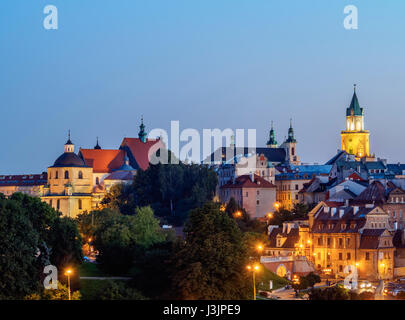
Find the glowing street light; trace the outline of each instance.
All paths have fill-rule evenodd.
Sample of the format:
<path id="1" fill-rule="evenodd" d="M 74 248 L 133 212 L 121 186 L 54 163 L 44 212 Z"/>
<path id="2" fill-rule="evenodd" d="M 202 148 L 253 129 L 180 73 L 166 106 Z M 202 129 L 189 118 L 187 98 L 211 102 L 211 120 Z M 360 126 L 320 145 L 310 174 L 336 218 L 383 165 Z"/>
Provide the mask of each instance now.
<path id="1" fill-rule="evenodd" d="M 257 247 L 256 247 L 259 252 L 262 252 L 264 248 L 262 244 L 258 244 Z"/>
<path id="2" fill-rule="evenodd" d="M 269 212 L 267 215 L 268 220 L 269 219 L 272 219 L 273 217 L 273 213 Z"/>
<path id="3" fill-rule="evenodd" d="M 66 270 L 65 275 L 67 275 L 68 281 L 68 300 L 71 300 L 71 296 L 70 283 L 70 275 L 73 273 L 72 268 L 71 270 L 70 268 Z"/>
<path id="4" fill-rule="evenodd" d="M 226 208 L 225 209 L 225 205 L 222 204 L 220 207 L 220 211 L 223 212 L 225 212 Z"/>
<path id="5" fill-rule="evenodd" d="M 255 273 L 260 270 L 260 268 L 258 264 L 254 264 L 256 265 L 248 265 L 247 268 L 250 271 L 252 271 L 253 281 L 253 300 L 256 300 L 256 292 L 255 277 Z"/>
<path id="6" fill-rule="evenodd" d="M 278 210 L 280 208 L 280 204 L 278 201 L 274 203 L 274 207 Z"/>
<path id="7" fill-rule="evenodd" d="M 239 218 L 242 217 L 242 212 L 238 210 L 238 211 L 235 212 L 234 215 L 235 218 Z"/>

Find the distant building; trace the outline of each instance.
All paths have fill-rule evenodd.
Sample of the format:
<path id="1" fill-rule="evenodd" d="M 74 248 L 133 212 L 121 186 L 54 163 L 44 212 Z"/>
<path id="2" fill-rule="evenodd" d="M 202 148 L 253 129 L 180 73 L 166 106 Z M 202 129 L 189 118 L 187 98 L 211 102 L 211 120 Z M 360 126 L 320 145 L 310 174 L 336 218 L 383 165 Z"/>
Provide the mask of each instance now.
<path id="1" fill-rule="evenodd" d="M 260 218 L 264 217 L 269 213 L 275 210 L 274 205 L 276 201 L 276 186 L 259 176 L 255 175 L 253 174 L 239 176 L 232 181 L 220 187 L 219 196 L 220 202 L 227 203 L 233 197 L 241 207 L 242 207 L 247 211 L 251 218 Z"/>
<path id="2" fill-rule="evenodd" d="M 14 193 L 18 192 L 32 196 L 38 197 L 42 195 L 44 186 L 47 184 L 47 173 L 43 172 L 42 174 L 36 174 L 14 175 L 0 175 L 0 193 L 2 193 L 8 197 Z"/>
<path id="3" fill-rule="evenodd" d="M 277 190 L 277 200 L 283 208 L 290 210 L 294 207 L 295 204 L 302 203 L 302 196 L 300 199 L 300 192 L 304 187 L 308 183 L 313 179 L 319 176 L 329 177 L 333 165 L 289 165 L 285 166 L 276 166 L 278 173 L 275 178 Z"/>

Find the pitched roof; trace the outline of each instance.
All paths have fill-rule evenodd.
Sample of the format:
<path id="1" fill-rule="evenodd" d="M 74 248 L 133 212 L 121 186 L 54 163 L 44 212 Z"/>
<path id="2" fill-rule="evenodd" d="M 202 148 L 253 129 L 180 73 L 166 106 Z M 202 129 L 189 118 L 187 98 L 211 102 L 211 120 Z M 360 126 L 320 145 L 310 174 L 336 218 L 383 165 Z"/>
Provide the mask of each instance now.
<path id="1" fill-rule="evenodd" d="M 361 108 L 357 98 L 356 91 L 354 91 L 350 106 L 347 108 L 347 112 L 346 115 L 348 116 L 352 115 L 357 116 L 362 116 L 363 114 L 363 108 Z"/>
<path id="2" fill-rule="evenodd" d="M 103 149 L 80 149 L 79 154 L 88 166 L 93 167 L 93 173 L 110 173 L 120 168 L 124 164 L 125 150 Z"/>
<path id="3" fill-rule="evenodd" d="M 378 181 L 373 181 L 369 186 L 354 199 L 354 201 L 359 202 L 369 202 L 384 203 L 386 200 L 386 190 L 382 183 Z"/>
<path id="4" fill-rule="evenodd" d="M 243 175 L 238 177 L 237 177 L 234 182 L 230 182 L 222 186 L 221 189 L 234 188 L 276 188 L 276 186 L 261 177 L 257 175 L 254 175 L 254 183 L 251 179 L 251 175 Z"/>
<path id="5" fill-rule="evenodd" d="M 269 162 L 281 163 L 286 160 L 286 152 L 284 148 L 273 148 L 263 147 L 249 148 L 245 147 L 240 149 L 235 147 L 221 147 L 214 151 L 205 161 L 206 162 L 228 161 L 231 160 L 238 155 L 245 155 L 255 153 L 259 155 L 264 155 Z"/>
<path id="6" fill-rule="evenodd" d="M 134 176 L 134 174 L 130 171 L 115 171 L 107 176 L 104 180 L 133 180 Z"/>
<path id="7" fill-rule="evenodd" d="M 272 229 L 272 230 L 269 236 L 269 247 L 272 248 L 276 248 L 277 246 L 277 236 L 279 235 L 287 238 L 286 240 L 280 248 L 295 248 L 295 243 L 296 245 L 299 241 L 300 237 L 299 236 L 299 228 L 291 228 L 290 232 L 288 233 L 283 233 L 283 227 L 279 227 Z"/>
<path id="8" fill-rule="evenodd" d="M 145 170 L 149 167 L 150 161 L 150 157 L 154 154 L 160 149 L 165 147 L 163 143 L 160 139 L 147 139 L 146 142 L 142 142 L 139 138 L 124 138 L 121 144 L 120 149 L 127 151 L 131 166 L 135 169 L 140 169 Z"/>
<path id="9" fill-rule="evenodd" d="M 47 183 L 47 173 L 43 172 L 45 173 L 39 174 L 15 175 L 0 175 L 0 187 L 5 186 L 35 186 L 46 185 Z"/>

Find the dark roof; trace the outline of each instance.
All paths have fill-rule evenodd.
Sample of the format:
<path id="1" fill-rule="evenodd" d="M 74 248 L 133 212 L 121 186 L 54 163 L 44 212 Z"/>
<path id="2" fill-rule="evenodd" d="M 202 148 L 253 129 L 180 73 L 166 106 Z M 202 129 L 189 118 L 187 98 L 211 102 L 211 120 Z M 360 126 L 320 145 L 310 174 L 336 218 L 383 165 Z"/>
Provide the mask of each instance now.
<path id="1" fill-rule="evenodd" d="M 212 153 L 209 157 L 210 162 L 222 161 L 224 162 L 228 161 L 232 159 L 238 155 L 244 155 L 256 153 L 256 154 L 261 155 L 263 154 L 267 159 L 268 161 L 272 162 L 281 163 L 286 160 L 286 152 L 284 148 L 274 148 L 262 147 L 250 148 L 246 147 L 242 148 L 230 147 L 221 147 Z"/>
<path id="2" fill-rule="evenodd" d="M 386 190 L 382 183 L 378 181 L 373 181 L 367 188 L 354 199 L 354 201 L 359 202 L 366 202 L 385 203 L 386 199 Z"/>
<path id="3" fill-rule="evenodd" d="M 57 159 L 52 167 L 88 167 L 85 163 L 82 158 L 79 157 L 79 156 L 72 152 L 65 152 L 59 157 Z"/>
<path id="4" fill-rule="evenodd" d="M 45 173 L 39 174 L 15 175 L 0 175 L 0 187 L 3 186 L 28 186 L 45 185 L 47 182 L 47 173 L 43 172 Z"/>
<path id="5" fill-rule="evenodd" d="M 402 236 L 404 232 L 404 230 L 396 230 L 394 235 L 393 238 L 393 245 L 398 248 L 405 248 L 405 242 L 402 242 Z"/>
<path id="6" fill-rule="evenodd" d="M 347 109 L 346 115 L 348 116 L 352 115 L 357 116 L 361 116 L 365 113 L 363 113 L 363 108 L 361 108 L 357 98 L 356 91 L 354 91 L 350 106 Z"/>
<path id="7" fill-rule="evenodd" d="M 336 155 L 327 162 L 326 161 L 325 165 L 332 165 L 339 160 L 343 159 L 344 157 L 347 153 L 346 151 L 339 151 Z"/>
<path id="8" fill-rule="evenodd" d="M 384 232 L 387 229 L 364 229 L 362 233 L 362 236 L 381 236 Z"/>
<path id="9" fill-rule="evenodd" d="M 401 164 L 400 163 L 396 164 L 387 164 L 387 166 L 388 170 L 392 172 L 393 174 L 398 175 L 402 175 L 402 173 L 405 169 L 405 164 Z"/>
<path id="10" fill-rule="evenodd" d="M 360 244 L 359 249 L 377 249 L 379 246 L 379 236 L 364 236 L 362 235 L 360 240 Z"/>
<path id="11" fill-rule="evenodd" d="M 252 180 L 250 175 L 243 175 L 238 177 L 237 177 L 234 182 L 230 182 L 222 186 L 221 189 L 234 188 L 276 188 L 276 186 L 261 177 L 257 175 L 254 175 L 254 183 Z"/>
<path id="12" fill-rule="evenodd" d="M 299 228 L 291 228 L 290 232 L 288 233 L 283 233 L 283 227 L 277 227 L 272 230 L 269 236 L 270 243 L 268 247 L 275 248 L 277 247 L 277 235 L 280 235 L 288 238 L 286 240 L 284 243 L 280 248 L 295 248 L 295 243 L 296 245 L 299 241 Z"/>

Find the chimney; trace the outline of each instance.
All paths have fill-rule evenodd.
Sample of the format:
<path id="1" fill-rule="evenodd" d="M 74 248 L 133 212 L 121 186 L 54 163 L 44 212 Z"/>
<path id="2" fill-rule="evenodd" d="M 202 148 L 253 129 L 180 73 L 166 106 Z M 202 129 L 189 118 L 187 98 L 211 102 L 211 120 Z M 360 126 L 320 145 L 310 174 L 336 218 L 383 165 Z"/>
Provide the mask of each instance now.
<path id="1" fill-rule="evenodd" d="M 254 183 L 254 174 L 252 171 L 250 174 L 251 181 Z"/>

